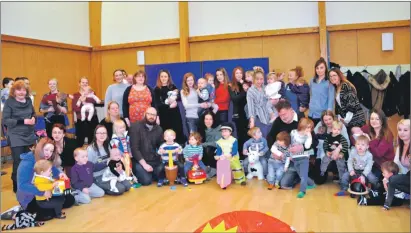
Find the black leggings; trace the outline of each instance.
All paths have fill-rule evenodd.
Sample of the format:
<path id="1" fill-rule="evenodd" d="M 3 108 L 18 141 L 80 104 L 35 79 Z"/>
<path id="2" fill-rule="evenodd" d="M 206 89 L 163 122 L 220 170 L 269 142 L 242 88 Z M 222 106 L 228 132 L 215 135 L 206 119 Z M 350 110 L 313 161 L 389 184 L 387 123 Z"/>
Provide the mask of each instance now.
<path id="1" fill-rule="evenodd" d="M 13 192 L 16 193 L 17 191 L 17 170 L 21 160 L 20 157 L 21 154 L 29 152 L 29 147 L 27 146 L 20 146 L 16 147 L 11 147 L 12 156 L 13 162 L 13 166 L 12 171 L 11 178 L 13 182 Z"/>
<path id="2" fill-rule="evenodd" d="M 28 205 L 26 209 L 26 211 L 32 213 L 32 214 L 36 213 L 36 221 L 47 221 L 52 219 L 56 216 L 54 208 L 41 208 L 37 203 L 36 199 L 34 197 L 33 199 Z M 75 199 L 73 195 L 65 195 L 64 197 L 65 201 L 64 199 L 63 209 L 65 209 L 69 208 L 74 205 L 75 201 Z"/>
<path id="3" fill-rule="evenodd" d="M 236 126 L 238 143 L 239 147 L 238 152 L 239 152 L 240 160 L 244 160 L 245 158 L 242 152 L 242 147 L 244 144 L 248 139 L 249 138 L 247 134 L 248 126 L 248 122 L 245 116 L 239 116 L 238 118 L 234 118 L 232 119 Z"/>
<path id="4" fill-rule="evenodd" d="M 202 160 L 205 165 L 208 166 L 213 167 L 211 168 L 216 168 L 216 162 L 215 157 L 214 159 L 216 147 L 210 146 L 205 146 L 207 147 L 203 147 L 203 156 Z"/>
<path id="5" fill-rule="evenodd" d="M 322 176 L 320 175 L 321 173 L 320 169 L 321 163 L 321 159 L 315 159 L 315 164 L 311 164 L 310 162 L 309 175 L 309 177 L 313 179 L 316 184 L 319 185 L 323 184 L 327 181 L 328 177 L 328 172 L 330 171 L 338 175 L 338 170 L 335 161 L 331 161 L 329 165 L 326 173 Z"/>
<path id="6" fill-rule="evenodd" d="M 79 147 L 83 146 L 85 138 L 87 137 L 88 139 L 88 144 L 89 144 L 93 141 L 94 135 L 94 131 L 96 127 L 98 124 L 98 119 L 97 115 L 94 115 L 90 122 L 86 119 L 84 122 L 79 119 L 78 118 L 75 124 L 76 136 L 77 146 Z"/>

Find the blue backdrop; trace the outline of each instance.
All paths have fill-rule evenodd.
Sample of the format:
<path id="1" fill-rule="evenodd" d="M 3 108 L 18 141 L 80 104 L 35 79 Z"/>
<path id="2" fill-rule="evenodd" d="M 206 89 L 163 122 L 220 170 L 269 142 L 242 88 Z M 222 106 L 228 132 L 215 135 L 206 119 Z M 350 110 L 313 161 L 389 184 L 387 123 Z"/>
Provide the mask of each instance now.
<path id="1" fill-rule="evenodd" d="M 169 71 L 171 75 L 173 81 L 179 90 L 180 89 L 182 88 L 182 82 L 184 74 L 189 72 L 193 73 L 196 78 L 200 77 L 201 73 L 202 66 L 201 62 L 187 62 L 185 63 L 172 63 L 164 64 L 146 65 L 145 68 L 145 72 L 147 73 L 148 81 L 148 85 L 154 88 L 155 86 L 158 74 L 161 69 L 165 69 Z"/>

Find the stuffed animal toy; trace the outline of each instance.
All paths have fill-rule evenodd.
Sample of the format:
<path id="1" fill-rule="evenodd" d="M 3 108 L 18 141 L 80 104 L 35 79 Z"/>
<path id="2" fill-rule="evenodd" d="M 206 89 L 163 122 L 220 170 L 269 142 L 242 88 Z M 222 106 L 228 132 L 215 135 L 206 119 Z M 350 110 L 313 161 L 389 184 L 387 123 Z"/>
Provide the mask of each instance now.
<path id="1" fill-rule="evenodd" d="M 32 214 L 23 210 L 22 210 L 18 212 L 14 218 L 15 223 L 13 224 L 7 225 L 3 225 L 2 227 L 2 231 L 11 230 L 22 229 L 32 227 L 38 227 L 44 225 L 44 222 L 41 222 L 35 221 L 36 213 Z"/>
<path id="2" fill-rule="evenodd" d="M 168 105 L 176 101 L 178 96 L 177 92 L 173 91 L 168 91 L 167 93 L 168 97 L 165 101 L 165 104 Z"/>
<path id="3" fill-rule="evenodd" d="M 259 181 L 264 179 L 263 173 L 263 169 L 260 161 L 259 160 L 260 154 L 258 146 L 258 144 L 256 150 L 254 150 L 250 147 L 249 149 L 248 156 L 249 163 L 248 168 L 248 172 L 247 179 L 251 179 L 255 176 L 257 176 Z"/>

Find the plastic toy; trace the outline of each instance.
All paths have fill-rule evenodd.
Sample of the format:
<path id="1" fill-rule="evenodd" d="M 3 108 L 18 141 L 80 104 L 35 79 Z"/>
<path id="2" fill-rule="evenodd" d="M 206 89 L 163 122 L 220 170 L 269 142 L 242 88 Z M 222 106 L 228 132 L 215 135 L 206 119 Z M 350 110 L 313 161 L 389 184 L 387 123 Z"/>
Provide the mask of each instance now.
<path id="1" fill-rule="evenodd" d="M 260 154 L 258 146 L 258 144 L 256 150 L 252 150 L 251 147 L 249 148 L 248 159 L 249 159 L 248 172 L 247 179 L 251 179 L 255 176 L 257 176 L 259 181 L 264 179 L 263 170 L 260 160 L 259 161 Z"/>
<path id="2" fill-rule="evenodd" d="M 217 161 L 217 184 L 223 189 L 224 189 L 230 185 L 232 180 L 232 173 L 230 165 L 230 160 L 226 159 L 221 159 Z"/>
<path id="3" fill-rule="evenodd" d="M 168 167 L 166 164 L 165 169 L 166 177 L 167 179 L 170 183 L 170 185 L 174 185 L 175 181 L 177 176 L 178 170 L 176 165 L 174 165 L 172 154 L 172 152 L 171 150 L 167 150 L 167 152 L 169 156 Z"/>
<path id="4" fill-rule="evenodd" d="M 204 182 L 205 179 L 206 181 L 207 176 L 205 171 L 203 169 L 202 170 L 198 164 L 199 158 L 199 157 L 200 156 L 196 155 L 191 158 L 191 159 L 193 163 L 192 169 L 191 170 L 187 172 L 188 181 L 196 184 L 200 184 Z"/>
<path id="5" fill-rule="evenodd" d="M 70 179 L 65 179 L 67 180 L 62 179 L 58 179 L 60 180 L 55 181 L 59 183 L 58 186 L 57 186 L 53 189 L 52 194 L 54 196 L 59 196 L 71 194 L 71 190 Z"/>
<path id="6" fill-rule="evenodd" d="M 348 192 L 352 194 L 353 195 L 365 195 L 369 193 L 369 189 L 367 186 L 367 182 L 366 178 L 364 183 L 362 183 L 360 177 L 362 176 L 355 176 L 351 181 L 349 187 Z"/>

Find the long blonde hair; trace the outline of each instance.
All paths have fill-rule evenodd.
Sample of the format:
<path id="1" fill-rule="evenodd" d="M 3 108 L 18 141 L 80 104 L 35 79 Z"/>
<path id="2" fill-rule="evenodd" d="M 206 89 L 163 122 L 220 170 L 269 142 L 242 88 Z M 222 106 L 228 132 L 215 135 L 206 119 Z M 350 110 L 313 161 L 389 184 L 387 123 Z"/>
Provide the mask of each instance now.
<path id="1" fill-rule="evenodd" d="M 115 101 L 111 101 L 107 104 L 107 108 L 105 120 L 106 123 L 110 123 L 112 120 L 109 113 L 109 110 L 112 104 L 117 104 L 118 107 L 120 107 L 119 104 Z M 120 116 L 119 117 L 120 119 Z"/>

